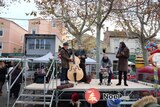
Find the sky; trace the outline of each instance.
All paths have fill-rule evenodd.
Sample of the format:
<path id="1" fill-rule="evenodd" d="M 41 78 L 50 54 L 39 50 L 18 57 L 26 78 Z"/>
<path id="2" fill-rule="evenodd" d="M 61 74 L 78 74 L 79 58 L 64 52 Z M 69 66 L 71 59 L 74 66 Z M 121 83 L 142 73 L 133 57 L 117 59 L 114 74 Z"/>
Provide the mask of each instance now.
<path id="1" fill-rule="evenodd" d="M 4 12 L 0 14 L 0 17 L 3 17 L 13 21 L 24 28 L 24 29 L 28 30 L 28 19 L 37 18 L 33 16 L 27 16 L 26 13 L 31 13 L 33 11 L 38 11 L 37 7 L 36 9 L 36 3 L 35 5 L 34 0 L 31 0 L 31 3 L 24 2 L 20 3 L 14 3 L 7 8 L 4 8 L 0 7 L 0 11 L 2 11 Z M 102 29 L 101 36 L 101 40 L 103 40 L 103 33 L 106 28 L 107 27 L 109 27 L 109 30 L 113 30 L 112 31 L 116 28 L 115 27 L 112 23 L 109 22 L 104 24 L 107 26 L 104 27 L 105 29 Z M 157 37 L 160 38 L 160 36 Z M 159 32 L 158 35 L 160 34 Z"/>
<path id="2" fill-rule="evenodd" d="M 36 7 L 35 2 L 34 4 L 33 0 L 32 1 L 31 3 L 22 2 L 24 3 L 14 3 L 10 6 L 6 8 L 4 8 L 0 7 L 0 11 L 2 11 L 4 12 L 0 14 L 0 17 L 3 17 L 13 21 L 27 30 L 28 28 L 28 20 L 26 19 L 31 19 L 36 17 L 32 16 L 27 16 L 26 13 L 31 13 L 33 11 L 37 11 L 38 9 Z"/>
<path id="3" fill-rule="evenodd" d="M 23 3 L 18 3 L 16 2 L 12 4 L 7 8 L 4 8 L 0 7 L 0 11 L 2 11 L 4 12 L 0 14 L 0 17 L 2 17 L 13 21 L 25 29 L 28 30 L 28 19 L 37 18 L 33 16 L 27 16 L 26 13 L 31 13 L 33 11 L 38 11 L 37 7 L 36 9 L 36 3 L 35 5 L 34 0 L 31 0 L 31 3 L 21 2 Z M 104 29 L 102 29 L 101 36 L 101 40 L 103 40 L 103 35 Z M 111 27 L 107 26 L 109 27 L 109 30 L 113 30 L 114 28 L 113 26 L 109 26 Z M 112 25 L 110 23 L 106 25 Z M 105 27 L 104 27 L 105 29 L 107 28 Z"/>
<path id="4" fill-rule="evenodd" d="M 0 14 L 0 17 L 2 17 L 13 21 L 25 29 L 28 30 L 28 21 L 27 19 L 37 18 L 33 16 L 27 16 L 26 13 L 31 13 L 33 11 L 37 11 L 38 9 L 37 10 L 36 5 L 33 1 L 33 0 L 32 1 L 31 3 L 21 2 L 23 3 L 14 3 L 10 6 L 8 8 L 4 8 L 0 7 L 0 11 L 2 11 L 4 12 Z M 102 41 L 103 39 L 103 35 L 104 29 L 102 29 L 101 36 L 102 34 L 101 39 Z M 113 27 L 109 27 L 109 30 L 113 29 Z M 109 23 L 108 25 L 110 25 Z"/>

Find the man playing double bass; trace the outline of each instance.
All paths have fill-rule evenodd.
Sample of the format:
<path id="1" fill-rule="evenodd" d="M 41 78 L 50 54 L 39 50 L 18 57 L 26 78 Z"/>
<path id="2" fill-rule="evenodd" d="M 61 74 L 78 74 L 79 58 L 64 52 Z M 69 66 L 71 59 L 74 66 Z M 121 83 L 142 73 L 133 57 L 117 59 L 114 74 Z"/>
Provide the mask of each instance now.
<path id="1" fill-rule="evenodd" d="M 79 63 L 80 68 L 82 68 L 84 76 L 83 77 L 79 82 L 83 82 L 87 83 L 86 71 L 85 64 L 85 60 L 87 57 L 86 51 L 84 50 L 84 46 L 83 48 L 80 44 L 78 47 L 78 49 L 75 53 L 75 57 L 76 55 L 80 60 L 80 65 Z"/>
<path id="2" fill-rule="evenodd" d="M 61 85 L 67 84 L 68 82 L 67 73 L 69 69 L 69 62 L 72 62 L 73 60 L 74 59 L 70 59 L 70 55 L 68 51 L 68 44 L 66 41 L 64 44 L 63 42 L 63 46 L 60 50 L 60 54 L 62 67 L 61 75 L 60 79 Z"/>

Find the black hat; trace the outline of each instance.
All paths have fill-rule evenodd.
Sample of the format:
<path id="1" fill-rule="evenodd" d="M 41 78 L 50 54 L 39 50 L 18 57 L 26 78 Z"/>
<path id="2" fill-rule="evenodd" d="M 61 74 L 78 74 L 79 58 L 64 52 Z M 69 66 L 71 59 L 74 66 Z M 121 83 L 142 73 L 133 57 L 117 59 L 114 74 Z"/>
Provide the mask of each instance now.
<path id="1" fill-rule="evenodd" d="M 68 46 L 70 45 L 66 42 L 62 44 L 64 45 L 62 46 Z"/>

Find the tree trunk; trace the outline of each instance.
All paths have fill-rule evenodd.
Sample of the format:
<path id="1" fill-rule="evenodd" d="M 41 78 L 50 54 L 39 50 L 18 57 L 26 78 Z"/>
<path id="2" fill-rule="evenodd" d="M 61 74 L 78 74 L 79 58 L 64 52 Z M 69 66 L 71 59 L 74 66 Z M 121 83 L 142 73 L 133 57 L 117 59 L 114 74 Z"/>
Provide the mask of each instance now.
<path id="1" fill-rule="evenodd" d="M 77 42 L 77 46 L 80 45 L 82 45 L 82 41 L 80 40 L 82 40 L 82 36 L 78 36 L 80 35 L 76 36 Z"/>
<path id="2" fill-rule="evenodd" d="M 148 57 L 147 50 L 145 48 L 145 41 L 144 28 L 144 23 L 140 21 L 141 25 L 141 31 L 140 38 L 141 36 L 140 41 L 142 48 L 141 46 L 142 50 L 142 53 L 144 61 L 144 64 L 145 66 L 148 65 Z"/>
<path id="3" fill-rule="evenodd" d="M 101 26 L 99 25 L 97 25 L 96 39 L 96 63 L 97 61 L 96 68 L 96 75 L 98 78 L 100 66 L 100 48 L 101 50 L 100 46 L 101 48 L 100 43 L 100 38 Z"/>
<path id="4" fill-rule="evenodd" d="M 142 50 L 142 53 L 144 61 L 145 66 L 147 66 L 149 64 L 148 61 L 148 53 L 146 49 L 145 50 L 145 46 L 144 43 L 141 44 L 142 48 L 141 46 Z"/>
<path id="5" fill-rule="evenodd" d="M 102 13 L 100 12 L 102 12 L 101 8 L 102 2 L 102 0 L 98 0 L 98 6 L 97 11 L 98 15 L 97 13 L 97 18 L 96 31 L 97 29 L 96 34 L 96 63 L 97 61 L 96 68 L 96 76 L 98 79 L 100 67 L 100 40 L 101 28 L 102 24 L 101 26 Z"/>

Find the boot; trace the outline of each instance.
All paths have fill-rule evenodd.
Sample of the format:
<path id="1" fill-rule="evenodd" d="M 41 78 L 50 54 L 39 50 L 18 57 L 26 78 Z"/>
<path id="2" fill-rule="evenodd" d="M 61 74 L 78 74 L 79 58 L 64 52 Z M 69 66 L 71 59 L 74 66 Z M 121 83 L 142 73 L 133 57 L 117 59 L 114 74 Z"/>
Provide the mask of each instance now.
<path id="1" fill-rule="evenodd" d="M 128 84 L 126 83 L 123 84 L 126 86 L 128 86 Z"/>
<path id="2" fill-rule="evenodd" d="M 116 86 L 122 85 L 121 84 L 121 83 L 117 83 Z"/>
<path id="3" fill-rule="evenodd" d="M 124 85 L 127 86 L 128 86 L 127 81 L 127 72 L 124 72 Z"/>
<path id="4" fill-rule="evenodd" d="M 122 71 L 119 71 L 118 79 L 119 81 L 117 85 L 116 83 L 117 87 L 119 85 L 121 85 L 122 77 Z"/>

